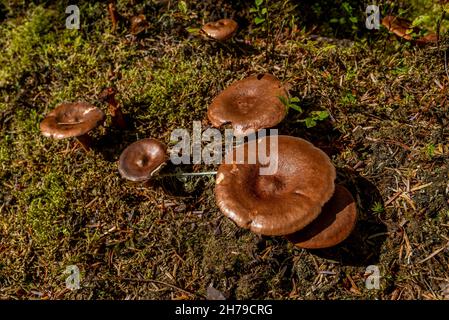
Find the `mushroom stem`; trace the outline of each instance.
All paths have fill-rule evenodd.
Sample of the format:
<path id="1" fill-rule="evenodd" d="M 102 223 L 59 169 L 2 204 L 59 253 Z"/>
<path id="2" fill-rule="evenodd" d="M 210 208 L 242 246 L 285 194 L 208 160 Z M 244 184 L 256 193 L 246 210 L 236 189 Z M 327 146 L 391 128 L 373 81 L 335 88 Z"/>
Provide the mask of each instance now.
<path id="1" fill-rule="evenodd" d="M 92 140 L 87 134 L 83 134 L 85 135 L 77 136 L 76 139 L 78 142 L 86 152 L 90 151 L 91 150 Z"/>
<path id="2" fill-rule="evenodd" d="M 122 129 L 124 129 L 126 128 L 126 124 L 123 113 L 120 107 L 119 107 L 114 98 L 114 103 L 109 105 L 109 111 L 112 117 L 113 124 L 118 127 Z"/>
<path id="3" fill-rule="evenodd" d="M 100 95 L 100 99 L 108 103 L 108 110 L 111 115 L 112 119 L 113 125 L 122 129 L 126 129 L 126 124 L 124 116 L 120 106 L 119 105 L 115 98 L 116 93 L 116 89 L 114 87 L 110 87 L 105 89 L 104 89 Z"/>
<path id="4" fill-rule="evenodd" d="M 115 31 L 117 27 L 118 21 L 118 16 L 115 4 L 114 2 L 110 2 L 108 5 L 108 9 L 112 24 L 112 30 Z"/>

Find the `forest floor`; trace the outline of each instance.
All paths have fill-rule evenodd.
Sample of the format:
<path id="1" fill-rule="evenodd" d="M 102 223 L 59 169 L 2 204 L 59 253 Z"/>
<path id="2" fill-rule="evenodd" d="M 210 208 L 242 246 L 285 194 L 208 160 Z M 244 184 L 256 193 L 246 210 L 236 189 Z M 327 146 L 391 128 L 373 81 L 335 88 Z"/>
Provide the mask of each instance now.
<path id="1" fill-rule="evenodd" d="M 269 6 L 270 22 L 255 26 L 250 1 L 191 1 L 162 4 L 151 1 L 121 1 L 116 6 L 123 18 L 116 31 L 112 30 L 106 3 L 80 1 L 81 29 L 65 29 L 66 1 L 38 1 L 25 5 L 19 0 L 0 3 L 0 241 L 0 298 L 27 299 L 205 299 L 209 284 L 231 299 L 440 299 L 449 298 L 449 85 L 443 49 L 447 47 L 443 33 L 439 44 L 420 47 L 389 34 L 386 29 L 368 30 L 363 25 L 364 6 L 358 1 L 345 1 L 353 9 L 341 12 L 342 1 L 317 1 L 309 20 L 300 18 L 310 0 L 295 7 L 290 0 Z M 132 142 L 145 137 L 154 137 L 168 144 L 171 132 L 178 127 L 192 130 L 193 121 L 200 120 L 207 129 L 206 110 L 212 99 L 231 82 L 262 71 L 272 73 L 286 84 L 304 112 L 291 111 L 278 127 L 279 133 L 305 138 L 325 151 L 338 169 L 337 182 L 346 186 L 356 198 L 361 219 L 351 237 L 337 247 L 316 252 L 297 248 L 282 237 L 262 237 L 240 228 L 219 212 L 213 195 L 215 177 L 158 180 L 151 187 L 127 183 L 118 173 L 117 160 L 122 150 Z M 48 112 L 63 101 L 86 101 L 106 110 L 107 106 L 98 99 L 101 90 L 112 85 L 118 89 L 117 97 L 130 125 L 125 131 L 113 128 L 109 115 L 105 124 L 93 132 L 94 149 L 86 154 L 73 139 L 55 141 L 40 135 L 39 124 Z M 194 34 L 203 22 L 231 16 L 241 25 L 233 40 L 222 44 Z M 383 1 L 382 15 L 387 9 L 411 19 L 419 13 L 406 1 Z M 136 36 L 130 35 L 127 20 L 141 12 L 148 18 L 148 28 Z M 73 264 L 80 269 L 80 290 L 68 290 L 66 269 Z M 380 268 L 380 288 L 367 288 L 365 271 L 370 264 Z M 311 117 L 312 111 L 328 111 L 329 118 L 308 129 L 301 120 Z M 183 171 L 207 171 L 217 169 L 210 165 L 182 166 Z M 323 20 L 341 14 L 348 18 L 337 26 Z"/>

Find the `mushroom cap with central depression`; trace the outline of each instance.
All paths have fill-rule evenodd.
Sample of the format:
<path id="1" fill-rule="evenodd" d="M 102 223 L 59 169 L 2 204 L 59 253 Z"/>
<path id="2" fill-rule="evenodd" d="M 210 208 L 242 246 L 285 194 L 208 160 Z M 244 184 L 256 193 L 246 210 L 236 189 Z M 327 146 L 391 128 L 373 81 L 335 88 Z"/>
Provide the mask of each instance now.
<path id="1" fill-rule="evenodd" d="M 235 82 L 219 94 L 212 102 L 208 109 L 208 118 L 214 127 L 218 127 L 231 122 L 235 135 L 243 135 L 252 130 L 256 131 L 261 129 L 274 127 L 283 120 L 287 112 L 286 107 L 279 97 L 288 98 L 288 92 L 281 82 L 275 76 L 268 74 L 257 74 Z"/>
<path id="2" fill-rule="evenodd" d="M 144 181 L 150 179 L 153 174 L 166 162 L 167 158 L 166 149 L 167 151 L 166 145 L 155 139 L 147 138 L 135 142 L 128 146 L 122 153 L 119 159 L 119 172 L 123 178 L 133 181 Z"/>
<path id="3" fill-rule="evenodd" d="M 270 136 L 255 140 L 255 147 L 248 143 L 238 146 L 232 151 L 233 162 L 227 154 L 227 160 L 219 167 L 216 180 L 215 195 L 217 204 L 222 213 L 234 221 L 238 226 L 249 229 L 255 233 L 274 236 L 291 234 L 303 228 L 314 220 L 320 214 L 322 207 L 331 197 L 334 191 L 334 182 L 336 175 L 335 168 L 326 154 L 304 139 L 288 136 Z M 254 156 L 258 153 L 267 156 L 265 160 L 262 156 Z M 277 153 L 275 144 L 277 138 Z"/>
<path id="4" fill-rule="evenodd" d="M 105 119 L 105 115 L 102 110 L 86 102 L 78 102 L 74 103 L 62 103 L 49 113 L 47 115 L 40 125 L 40 129 L 42 134 L 47 137 L 58 139 L 81 136 L 98 126 L 99 123 Z"/>

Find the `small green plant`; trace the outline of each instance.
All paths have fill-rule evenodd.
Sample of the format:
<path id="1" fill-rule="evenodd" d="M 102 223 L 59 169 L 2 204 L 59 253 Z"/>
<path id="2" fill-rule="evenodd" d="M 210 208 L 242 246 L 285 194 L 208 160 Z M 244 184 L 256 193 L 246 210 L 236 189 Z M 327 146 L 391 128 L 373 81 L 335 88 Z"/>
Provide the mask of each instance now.
<path id="1" fill-rule="evenodd" d="M 302 108 L 297 104 L 298 102 L 299 104 L 300 100 L 298 97 L 286 98 L 283 96 L 279 96 L 280 101 L 286 106 L 287 110 L 287 111 L 291 108 L 301 113 L 303 112 Z"/>
<path id="2" fill-rule="evenodd" d="M 347 93 L 346 95 L 342 97 L 341 103 L 345 106 L 349 106 L 354 105 L 357 101 L 356 97 L 351 93 Z"/>
<path id="3" fill-rule="evenodd" d="M 268 8 L 265 6 L 263 6 L 264 0 L 255 0 L 255 6 L 251 8 L 250 9 L 250 13 L 254 13 L 255 15 L 254 22 L 257 26 L 262 25 L 262 29 L 265 29 L 266 25 L 268 22 Z"/>
<path id="4" fill-rule="evenodd" d="M 187 5 L 185 1 L 179 1 L 178 6 L 179 11 L 184 15 L 187 15 L 188 11 L 188 9 Z"/>
<path id="5" fill-rule="evenodd" d="M 342 26 L 347 26 L 349 25 L 352 29 L 353 30 L 358 30 L 358 26 L 357 25 L 359 21 L 358 17 L 354 15 L 354 9 L 351 5 L 351 4 L 347 2 L 343 2 L 341 5 L 341 12 L 342 12 L 346 13 L 338 18 L 332 18 L 329 22 L 335 24 L 339 24 Z"/>
<path id="6" fill-rule="evenodd" d="M 434 157 L 435 153 L 435 145 L 431 143 L 427 145 L 425 149 L 426 154 L 430 160 L 431 159 Z"/>
<path id="7" fill-rule="evenodd" d="M 328 118 L 329 117 L 329 113 L 327 111 L 323 110 L 321 111 L 313 111 L 304 119 L 298 120 L 298 122 L 301 122 L 305 124 L 307 128 L 310 128 L 315 127 L 318 121 L 322 121 Z M 286 98 L 282 96 L 279 96 L 280 101 L 286 106 L 288 112 L 289 109 L 293 109 L 300 113 L 303 113 L 303 109 L 299 106 L 300 99 L 298 97 Z"/>
<path id="8" fill-rule="evenodd" d="M 379 214 L 383 213 L 384 212 L 384 208 L 382 203 L 378 201 L 376 201 L 373 205 L 371 209 L 374 213 Z"/>
<path id="9" fill-rule="evenodd" d="M 326 111 L 312 111 L 308 117 L 299 121 L 305 123 L 306 127 L 309 128 L 316 126 L 318 121 L 322 121 L 328 118 L 329 117 L 329 113 Z"/>

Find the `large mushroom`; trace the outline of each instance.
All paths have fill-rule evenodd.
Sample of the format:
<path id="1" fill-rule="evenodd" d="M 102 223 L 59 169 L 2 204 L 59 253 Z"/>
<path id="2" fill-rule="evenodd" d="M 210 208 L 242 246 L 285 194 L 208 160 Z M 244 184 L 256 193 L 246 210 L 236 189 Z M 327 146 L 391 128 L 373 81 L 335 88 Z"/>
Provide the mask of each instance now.
<path id="1" fill-rule="evenodd" d="M 291 234 L 305 227 L 318 217 L 324 204 L 330 199 L 334 192 L 334 180 L 336 176 L 335 168 L 326 154 L 306 140 L 289 136 L 271 136 L 258 139 L 255 148 L 250 148 L 248 142 L 233 149 L 233 161 L 220 165 L 217 174 L 215 192 L 216 202 L 222 213 L 234 221 L 238 226 L 249 229 L 256 233 L 266 235 L 286 235 Z M 269 158 L 277 162 L 277 169 L 275 173 L 267 175 L 262 175 L 260 169 L 266 167 L 267 163 L 262 163 L 257 155 L 260 148 L 265 148 Z M 277 137 L 277 150 L 271 150 L 272 141 Z M 235 156 L 241 152 L 245 155 L 243 161 L 239 161 Z"/>
<path id="2" fill-rule="evenodd" d="M 287 239 L 299 247 L 309 249 L 318 249 L 332 247 L 340 243 L 348 237 L 354 229 L 357 219 L 357 209 L 355 201 L 350 192 L 344 186 L 336 185 L 334 194 L 331 198 L 324 206 L 320 215 L 311 223 L 303 229 L 293 234 L 286 236 Z"/>
<path id="3" fill-rule="evenodd" d="M 76 102 L 74 103 L 62 103 L 49 113 L 40 124 L 40 128 L 41 132 L 44 136 L 56 139 L 75 137 L 81 145 L 86 151 L 90 150 L 91 142 L 88 132 L 97 127 L 105 119 L 105 115 L 102 110 L 86 102 Z"/>
<path id="4" fill-rule="evenodd" d="M 281 100 L 283 98 L 288 99 L 288 91 L 283 85 L 275 76 L 268 74 L 257 74 L 235 82 L 219 94 L 212 102 L 208 109 L 208 118 L 214 127 L 218 127 L 231 122 L 235 135 L 244 135 L 251 131 L 273 127 L 282 121 L 286 115 L 286 107 Z"/>
<path id="5" fill-rule="evenodd" d="M 201 31 L 209 37 L 219 41 L 223 41 L 227 40 L 232 37 L 237 30 L 238 26 L 237 22 L 231 19 L 220 19 L 220 20 L 212 22 L 207 23 L 201 27 Z"/>
<path id="6" fill-rule="evenodd" d="M 155 139 L 149 138 L 145 138 L 137 141 L 128 146 L 121 154 L 119 160 L 118 168 L 121 175 L 124 178 L 132 181 L 139 182 L 147 181 L 164 165 L 168 158 L 166 153 L 167 147 L 161 142 Z"/>

